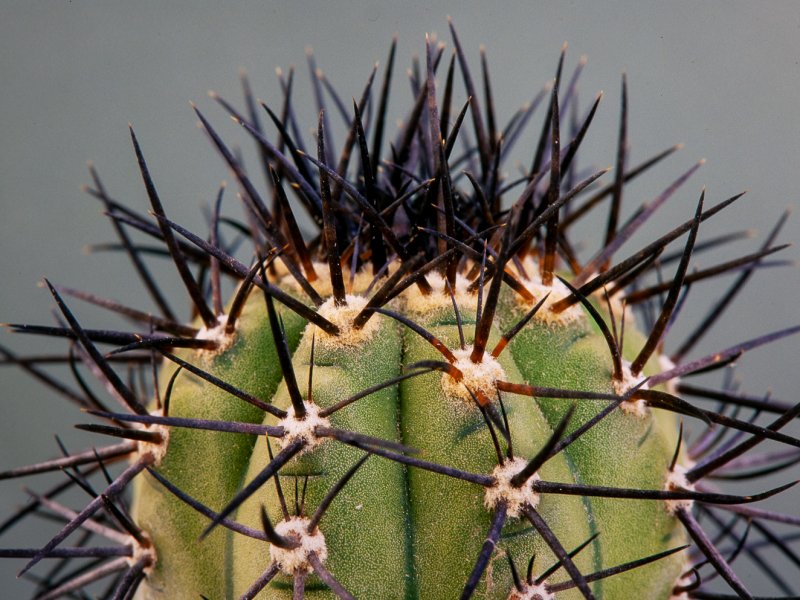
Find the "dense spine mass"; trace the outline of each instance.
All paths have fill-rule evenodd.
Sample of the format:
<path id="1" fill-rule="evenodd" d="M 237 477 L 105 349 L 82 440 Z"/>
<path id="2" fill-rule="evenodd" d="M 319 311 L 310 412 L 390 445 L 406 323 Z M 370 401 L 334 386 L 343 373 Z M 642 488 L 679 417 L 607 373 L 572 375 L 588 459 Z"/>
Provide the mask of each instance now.
<path id="1" fill-rule="evenodd" d="M 47 282 L 61 314 L 57 326 L 9 325 L 15 331 L 68 339 L 69 354 L 47 358 L 5 356 L 100 420 L 79 428 L 118 439 L 108 445 L 5 472 L 3 479 L 62 469 L 68 481 L 33 497 L 30 505 L 0 524 L 0 535 L 27 514 L 57 519 L 63 527 L 43 548 L 8 548 L 1 555 L 28 559 L 23 575 L 44 559 L 60 559 L 58 567 L 37 577 L 35 597 L 180 598 L 386 598 L 430 600 L 477 597 L 517 600 L 584 598 L 755 598 L 733 567 L 745 558 L 757 562 L 785 598 L 796 593 L 792 579 L 770 569 L 758 552 L 768 545 L 796 564 L 795 533 L 776 530 L 774 522 L 798 526 L 797 517 L 750 505 L 789 489 L 789 485 L 748 496 L 725 493 L 724 479 L 755 479 L 796 465 L 800 440 L 780 431 L 800 413 L 800 405 L 694 385 L 691 376 L 726 367 L 746 351 L 800 331 L 793 326 L 699 358 L 689 358 L 694 347 L 765 258 L 786 246 L 774 246 L 783 218 L 759 250 L 700 271 L 690 266 L 694 253 L 737 243 L 739 232 L 704 240 L 701 225 L 740 197 L 712 204 L 702 191 L 688 220 L 622 259 L 624 245 L 697 170 L 699 162 L 625 221 L 621 205 L 626 184 L 674 152 L 677 145 L 636 166 L 628 165 L 627 84 L 623 77 L 620 125 L 613 173 L 579 169 L 577 156 L 601 97 L 580 116 L 575 85 L 584 61 L 562 87 L 563 50 L 553 82 L 499 128 L 485 54 L 481 54 L 482 92 L 477 89 L 452 24 L 453 51 L 427 39 L 424 66 L 415 62 L 410 81 L 414 99 L 392 143 L 385 141 L 395 50 L 394 43 L 379 87 L 373 70 L 361 95 L 348 108 L 309 56 L 319 114 L 314 152 L 305 146 L 293 107 L 293 72 L 279 74 L 285 102 L 277 109 L 256 103 L 244 78 L 246 111 L 211 95 L 256 142 L 270 196 L 264 196 L 239 157 L 196 106 L 202 127 L 239 186 L 245 220 L 223 216 L 221 187 L 204 237 L 169 220 L 134 130 L 130 134 L 152 211 L 151 219 L 112 200 L 93 168 L 91 194 L 102 202 L 158 314 Z M 733 271 L 738 278 L 675 353 L 666 353 L 664 340 L 694 283 Z M 192 299 L 193 321 L 179 323 L 146 266 L 151 250 L 130 233 L 135 231 L 160 241 Z M 142 324 L 137 332 L 86 329 L 72 314 L 65 297 L 89 301 Z M 515 180 L 504 163 L 538 106 L 543 118 L 529 164 Z M 604 242 L 588 259 L 569 235 L 586 218 L 605 224 Z M 44 362 L 68 362 L 79 387 L 59 382 L 45 372 Z M 76 511 L 60 503 L 59 495 L 75 486 L 89 493 L 92 501 Z M 111 409 L 83 379 L 87 369 L 124 410 Z M 345 142 L 334 146 L 329 121 L 338 113 L 347 125 Z M 467 100 L 460 108 L 453 101 L 458 70 Z M 224 304 L 224 286 L 235 290 Z"/>

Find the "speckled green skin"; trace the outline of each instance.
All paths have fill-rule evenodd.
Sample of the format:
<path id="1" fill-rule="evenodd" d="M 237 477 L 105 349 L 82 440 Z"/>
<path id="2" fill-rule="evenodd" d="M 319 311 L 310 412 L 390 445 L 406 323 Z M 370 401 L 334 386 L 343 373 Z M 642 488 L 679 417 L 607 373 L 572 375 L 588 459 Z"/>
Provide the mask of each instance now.
<path id="1" fill-rule="evenodd" d="M 473 567 L 490 525 L 491 515 L 483 506 L 484 490 L 478 486 L 412 468 L 409 474 L 416 544 L 414 548 L 419 586 L 417 598 L 458 598 Z M 424 448 L 424 458 L 476 473 L 490 473 L 498 463 L 487 428 L 477 407 L 460 399 L 448 398 L 440 389 L 441 374 L 436 373 L 408 380 L 401 385 L 404 441 L 415 448 Z M 532 457 L 551 433 L 551 429 L 535 402 L 526 397 L 508 394 L 503 398 L 508 415 L 515 456 Z M 573 548 L 591 536 L 580 497 L 559 497 L 543 497 L 537 508 L 549 523 L 559 523 L 558 534 L 566 548 Z M 526 520 L 510 519 L 504 529 L 500 546 L 509 550 L 522 563 L 535 552 L 541 565 L 550 564 L 556 559 L 538 536 L 517 534 L 531 526 Z M 485 597 L 506 598 L 511 588 L 511 576 L 506 558 L 497 552 L 489 569 L 491 585 Z M 458 348 L 459 340 L 451 310 L 420 321 L 424 326 L 452 348 Z M 405 331 L 406 362 L 440 357 L 432 347 L 413 332 Z M 574 482 L 563 456 L 558 456 L 547 463 L 539 472 L 543 479 Z M 502 354 L 501 363 L 509 381 L 523 382 L 509 354 Z M 465 311 L 462 316 L 467 331 L 475 329 L 470 313 Z M 583 570 L 590 566 L 589 554 L 576 561 Z M 499 337 L 495 329 L 488 347 L 493 347 Z M 580 596 L 563 594 L 564 598 Z"/>
<path id="2" fill-rule="evenodd" d="M 340 573 L 369 573 L 368 577 L 348 577 L 344 585 L 358 598 L 369 598 L 373 589 L 387 590 L 387 598 L 402 597 L 409 575 L 408 549 L 409 534 L 404 525 L 409 518 L 404 470 L 400 464 L 374 457 L 359 470 L 333 502 L 320 523 L 320 528 L 326 538 L 329 556 L 326 564 L 338 579 Z M 392 322 L 384 322 L 372 340 L 362 347 L 351 349 L 330 348 L 318 338 L 315 348 L 313 379 L 313 400 L 324 407 L 366 388 L 400 374 L 401 346 L 397 329 Z M 306 496 L 307 514 L 311 514 L 327 492 L 362 455 L 363 451 L 329 440 L 310 452 L 289 463 L 281 472 L 281 480 L 289 498 L 293 502 L 294 479 L 291 475 L 310 475 Z M 398 393 L 395 387 L 378 392 L 336 413 L 331 419 L 332 426 L 398 441 Z M 238 535 L 233 547 L 236 552 L 235 587 L 238 596 L 266 569 L 269 559 L 266 544 Z M 282 519 L 275 486 L 272 482 L 242 506 L 237 515 L 237 520 L 260 528 L 259 507 L 264 502 L 274 523 Z M 311 341 L 307 332 L 292 359 L 300 387 L 305 396 Z M 247 477 L 248 481 L 269 461 L 265 439 L 261 437 L 256 444 Z M 292 598 L 291 577 L 280 576 L 274 579 L 271 592 L 258 597 Z M 320 589 L 321 583 L 312 577 L 307 584 L 307 598 L 334 597 L 331 593 Z M 286 389 L 281 387 L 274 402 L 283 409 L 291 407 Z M 275 424 L 276 420 L 270 416 L 265 422 Z"/>
<path id="3" fill-rule="evenodd" d="M 649 410 L 645 419 L 616 410 L 566 449 L 566 458 L 574 468 L 576 482 L 591 485 L 645 489 L 662 489 L 677 441 L 676 420 L 673 413 Z M 524 379 L 538 386 L 613 392 L 611 381 L 612 367 L 608 349 L 595 324 L 588 317 L 585 322 L 566 326 L 526 327 L 511 341 L 509 349 Z M 623 563 L 685 543 L 685 532 L 676 520 L 670 516 L 661 502 L 594 498 L 585 498 L 592 525 L 592 532 L 599 531 L 601 536 L 594 542 L 594 570 Z M 645 567 L 597 582 L 594 589 L 598 596 L 611 599 L 633 597 L 667 599 L 681 571 L 683 558 L 679 554 Z M 551 426 L 555 426 L 569 407 L 569 402 L 558 399 L 537 399 L 538 404 Z M 606 407 L 604 402 L 583 400 L 578 403 L 568 433 Z M 501 328 L 509 328 L 523 316 L 525 310 L 507 293 L 503 303 L 506 309 L 498 312 Z M 625 330 L 624 359 L 633 360 L 645 341 L 629 323 Z M 645 373 L 658 372 L 654 357 L 645 369 Z"/>
<path id="4" fill-rule="evenodd" d="M 201 593 L 211 599 L 230 597 L 232 562 L 229 531 L 219 527 L 201 544 L 198 539 L 209 521 L 178 500 L 150 476 L 135 479 L 133 513 L 138 524 L 150 535 L 158 554 L 157 565 L 140 588 L 137 598 L 198 598 Z M 220 510 L 239 489 L 255 441 L 252 437 L 187 429 L 173 428 L 170 433 L 168 452 L 158 470 L 181 490 L 213 509 Z M 260 398 L 271 398 L 282 378 L 262 299 L 254 294 L 246 305 L 238 325 L 234 345 L 217 357 L 205 352 L 185 352 L 182 357 L 215 375 Z M 170 416 L 251 422 L 261 422 L 263 411 L 237 399 L 184 370 L 177 378 L 171 395 Z M 305 322 L 286 309 L 282 313 L 290 347 L 296 347 Z M 173 375 L 174 368 L 165 368 L 162 376 L 165 383 Z"/>
<path id="5" fill-rule="evenodd" d="M 356 598 L 443 600 L 459 597 L 492 521 L 481 487 L 372 456 L 333 502 L 320 524 L 328 549 L 327 567 Z M 270 562 L 268 544 L 218 529 L 201 544 L 196 540 L 209 521 L 181 504 L 148 476 L 139 483 L 135 508 L 137 520 L 152 534 L 159 561 L 138 598 L 236 598 L 263 572 Z M 497 463 L 491 439 L 477 407 L 446 394 L 441 387 L 442 374 L 437 372 L 410 379 L 359 401 L 332 416 L 331 425 L 401 442 L 420 450 L 419 457 L 475 473 L 489 474 Z M 543 496 L 537 509 L 569 551 L 599 530 L 601 536 L 575 559 L 583 574 L 683 544 L 683 533 L 661 502 L 601 499 L 552 494 Z M 676 440 L 675 419 L 670 415 L 638 417 L 617 412 L 546 464 L 539 473 L 544 480 L 661 490 Z M 508 381 L 583 390 L 611 391 L 611 365 L 607 347 L 589 318 L 565 327 L 532 321 L 499 357 Z M 195 498 L 217 511 L 268 463 L 266 440 L 237 435 L 174 430 L 161 472 Z M 313 400 L 323 407 L 400 374 L 404 365 L 442 356 L 424 340 L 387 317 L 375 315 L 381 326 L 371 339 L 355 348 L 338 348 L 325 343 L 317 329 L 313 377 Z M 214 374 L 285 409 L 291 405 L 280 375 L 262 297 L 258 294 L 240 320 L 235 345 L 203 365 Z M 534 552 L 539 573 L 555 561 L 553 554 L 525 520 L 509 519 L 476 597 L 506 599 L 513 584 L 503 550 L 509 549 L 521 570 Z M 293 504 L 294 475 L 309 475 L 305 513 L 310 515 L 325 493 L 364 453 L 329 440 L 281 469 L 283 489 Z M 571 401 L 539 399 L 504 393 L 516 456 L 531 458 L 545 441 Z M 184 373 L 176 380 L 171 415 L 261 422 L 263 413 Z M 598 599 L 641 598 L 666 599 L 682 567 L 678 556 L 592 585 Z M 313 326 L 307 328 L 298 342 L 304 323 L 285 309 L 283 315 L 299 386 L 305 396 Z M 259 507 L 265 505 L 274 524 L 283 518 L 272 480 L 238 509 L 235 520 L 260 528 Z M 411 316 L 453 349 L 460 344 L 452 310 L 441 309 Z M 501 299 L 488 349 L 527 310 L 507 293 Z M 291 577 L 279 574 L 258 598 L 291 598 Z M 605 403 L 581 401 L 572 421 L 572 429 L 592 417 Z M 335 597 L 315 576 L 308 578 L 305 597 L 312 599 Z M 474 330 L 474 306 L 460 307 L 468 336 Z M 636 350 L 642 344 L 631 327 L 626 328 L 626 347 Z M 581 597 L 576 590 L 557 594 L 558 600 Z M 568 577 L 562 569 L 550 581 L 563 581 Z M 270 415 L 262 422 L 276 424 Z"/>

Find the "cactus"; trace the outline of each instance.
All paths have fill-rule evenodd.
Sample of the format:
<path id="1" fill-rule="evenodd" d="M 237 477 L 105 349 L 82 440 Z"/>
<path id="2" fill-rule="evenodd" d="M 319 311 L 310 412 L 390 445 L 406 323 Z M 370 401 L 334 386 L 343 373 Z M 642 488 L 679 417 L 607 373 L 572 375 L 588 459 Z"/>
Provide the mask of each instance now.
<path id="1" fill-rule="evenodd" d="M 240 188 L 245 220 L 222 216 L 223 186 L 219 191 L 208 236 L 193 233 L 168 218 L 133 128 L 130 136 L 153 213 L 151 219 L 112 200 L 93 167 L 90 193 L 102 202 L 160 315 L 46 281 L 61 314 L 59 326 L 9 325 L 14 331 L 66 338 L 77 390 L 48 376 L 35 358 L 5 355 L 101 421 L 77 427 L 122 440 L 3 473 L 3 478 L 64 469 L 66 484 L 34 496 L 30 506 L 64 523 L 43 548 L 7 548 L 2 555 L 28 558 L 23 574 L 43 559 L 96 560 L 64 577 L 58 571 L 43 578 L 37 598 L 69 597 L 104 580 L 109 598 L 382 598 L 414 599 L 720 598 L 707 583 L 718 576 L 741 598 L 754 597 L 731 565 L 739 555 L 758 560 L 750 526 L 789 557 L 797 557 L 771 522 L 798 524 L 797 517 L 750 506 L 791 486 L 732 495 L 719 484 L 726 479 L 751 479 L 795 465 L 800 440 L 780 431 L 800 410 L 779 401 L 692 386 L 691 375 L 726 367 L 747 351 L 800 331 L 794 326 L 689 361 L 691 350 L 763 260 L 785 246 L 773 246 L 784 217 L 759 250 L 702 270 L 690 269 L 693 254 L 737 241 L 738 233 L 703 240 L 701 226 L 741 196 L 711 203 L 702 191 L 688 220 L 620 260 L 621 247 L 700 168 L 698 162 L 623 222 L 620 205 L 627 183 L 676 151 L 674 146 L 640 165 L 628 165 L 625 78 L 615 166 L 588 173 L 577 167 L 577 153 L 599 104 L 599 95 L 581 120 L 563 118 L 575 98 L 574 85 L 562 86 L 563 50 L 551 86 L 498 129 L 485 56 L 482 65 L 484 95 L 478 93 L 452 24 L 453 54 L 448 63 L 442 47 L 427 39 L 424 74 L 411 75 L 416 98 L 388 153 L 385 138 L 394 44 L 378 90 L 374 72 L 350 110 L 328 89 L 347 126 L 347 139 L 335 153 L 321 76 L 316 79 L 319 108 L 315 151 L 306 151 L 291 105 L 291 77 L 281 79 L 286 101 L 279 110 L 256 105 L 246 83 L 246 115 L 217 95 L 212 96 L 257 143 L 271 198 L 267 198 L 212 124 L 195 106 L 201 125 Z M 734 270 L 739 277 L 689 339 L 667 354 L 663 342 L 692 284 Z M 131 240 L 131 228 L 161 241 L 190 295 L 194 321 L 179 323 L 145 265 L 145 248 Z M 72 314 L 65 297 L 88 301 L 141 323 L 138 332 L 86 329 Z M 504 170 L 505 158 L 538 105 L 544 118 L 530 167 L 517 180 Z M 600 248 L 586 259 L 569 236 L 575 222 L 600 218 L 606 233 Z M 57 499 L 75 485 L 90 493 L 92 501 L 76 511 Z M 114 410 L 85 383 L 82 364 L 125 410 Z M 451 99 L 459 69 L 468 100 L 458 112 Z M 744 409 L 769 415 L 768 424 L 738 414 Z M 33 509 L 27 508 L 0 524 L 0 533 Z M 752 450 L 766 440 L 785 447 L 759 453 Z M 224 239 L 226 231 L 249 244 L 245 251 Z M 223 304 L 225 282 L 236 285 L 229 303 Z M 267 115 L 278 133 L 270 138 L 262 122 Z M 716 410 L 703 405 L 709 398 L 723 401 Z M 695 434 L 683 436 L 685 419 Z"/>

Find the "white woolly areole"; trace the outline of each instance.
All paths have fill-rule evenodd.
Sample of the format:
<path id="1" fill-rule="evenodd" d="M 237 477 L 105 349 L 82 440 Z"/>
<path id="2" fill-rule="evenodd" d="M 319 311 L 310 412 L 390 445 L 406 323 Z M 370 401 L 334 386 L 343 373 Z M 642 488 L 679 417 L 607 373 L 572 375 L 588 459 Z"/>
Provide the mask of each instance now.
<path id="1" fill-rule="evenodd" d="M 150 574 L 157 561 L 157 555 L 148 533 L 142 530 L 140 533 L 145 543 L 143 544 L 135 540 L 133 544 L 131 556 L 127 557 L 128 564 L 132 566 L 139 562 L 140 560 L 145 559 L 145 563 L 144 574 Z"/>
<path id="2" fill-rule="evenodd" d="M 278 426 L 282 427 L 284 431 L 284 435 L 278 439 L 281 447 L 285 447 L 297 440 L 303 440 L 306 444 L 304 450 L 309 450 L 321 443 L 322 439 L 317 436 L 315 431 L 317 427 L 330 427 L 330 423 L 328 419 L 319 416 L 320 407 L 312 403 L 304 402 L 306 413 L 305 417 L 302 419 L 295 418 L 294 406 L 288 408 L 286 417 L 278 422 Z"/>
<path id="3" fill-rule="evenodd" d="M 532 490 L 531 483 L 541 479 L 539 475 L 535 473 L 528 478 L 521 487 L 512 486 L 511 480 L 515 475 L 523 470 L 527 464 L 526 460 L 519 457 L 507 461 L 502 465 L 496 466 L 492 473 L 496 483 L 492 486 L 485 489 L 484 504 L 490 510 L 495 508 L 502 501 L 507 505 L 507 516 L 512 517 L 519 517 L 524 506 L 535 508 L 539 504 L 540 495 Z"/>
<path id="4" fill-rule="evenodd" d="M 545 582 L 529 585 L 524 583 L 522 592 L 514 588 L 513 588 L 509 595 L 507 600 L 555 600 L 555 594 L 549 591 Z"/>
<path id="5" fill-rule="evenodd" d="M 432 289 L 431 293 L 423 295 L 416 286 L 412 286 L 405 290 L 400 297 L 404 299 L 406 310 L 417 313 L 427 313 L 439 309 L 452 307 L 452 300 L 444 277 L 439 272 L 428 272 L 425 276 Z M 477 302 L 477 296 L 468 292 L 469 281 L 461 275 L 457 275 L 453 294 L 459 307 L 475 307 Z"/>
<path id="6" fill-rule="evenodd" d="M 380 325 L 379 320 L 374 317 L 369 319 L 363 327 L 359 329 L 353 328 L 353 322 L 355 318 L 368 303 L 368 299 L 362 296 L 346 295 L 346 305 L 339 306 L 335 304 L 334 298 L 330 298 L 318 308 L 318 313 L 339 328 L 339 334 L 334 336 L 329 334 L 321 329 L 316 328 L 318 341 L 327 347 L 355 347 L 372 338 Z"/>
<path id="7" fill-rule="evenodd" d="M 472 351 L 472 346 L 455 350 L 453 352 L 457 360 L 453 364 L 463 375 L 462 380 L 456 381 L 450 374 L 442 373 L 441 385 L 446 394 L 450 397 L 460 398 L 472 404 L 472 399 L 467 388 L 477 395 L 479 391 L 488 396 L 493 395 L 496 389 L 496 381 L 505 378 L 504 370 L 498 361 L 487 352 L 484 352 L 481 363 L 474 363 L 470 358 Z"/>
<path id="8" fill-rule="evenodd" d="M 520 281 L 535 298 L 536 303 L 549 294 L 546 301 L 533 317 L 537 321 L 546 323 L 550 325 L 564 325 L 577 322 L 585 318 L 584 312 L 579 303 L 575 303 L 566 309 L 558 313 L 549 309 L 555 303 L 571 294 L 569 288 L 560 281 L 554 278 L 551 285 L 543 285 L 541 278 L 539 268 L 537 263 L 528 257 L 523 264 L 527 275 L 520 274 Z M 522 297 L 517 294 L 515 296 L 518 302 L 528 304 Z"/>
<path id="9" fill-rule="evenodd" d="M 145 441 L 141 440 L 137 441 L 137 451 L 134 456 L 133 461 L 145 456 L 150 456 L 152 459 L 152 465 L 158 467 L 166 455 L 169 443 L 170 433 L 169 427 L 163 425 L 153 424 L 146 425 L 139 423 L 134 423 L 132 428 L 151 433 L 156 433 L 160 435 L 161 441 L 157 443 Z M 163 411 L 159 409 L 150 413 L 153 416 L 163 416 Z"/>
<path id="10" fill-rule="evenodd" d="M 292 575 L 299 571 L 310 572 L 312 568 L 308 561 L 308 555 L 313 552 L 323 564 L 327 557 L 327 549 L 324 536 L 317 527 L 313 533 L 308 533 L 307 529 L 310 519 L 303 517 L 291 517 L 287 520 L 283 520 L 275 525 L 275 532 L 284 537 L 300 544 L 294 548 L 286 549 L 270 544 L 270 559 L 279 565 L 282 572 L 287 575 Z"/>
<path id="11" fill-rule="evenodd" d="M 227 315 L 221 314 L 216 317 L 217 321 L 215 326 L 211 327 L 204 326 L 196 333 L 195 338 L 201 340 L 211 340 L 217 343 L 217 347 L 211 350 L 198 349 L 199 353 L 211 352 L 215 354 L 221 353 L 229 348 L 233 341 L 235 335 L 226 333 L 225 329 L 227 325 Z"/>
<path id="12" fill-rule="evenodd" d="M 621 381 L 611 380 L 615 393 L 619 395 L 623 395 L 646 379 L 643 375 L 634 376 L 630 370 L 631 362 L 622 360 L 622 373 L 623 377 Z M 626 413 L 641 418 L 647 417 L 648 412 L 646 402 L 641 399 L 622 401 L 620 405 L 621 410 Z M 646 383 L 639 388 L 643 390 L 649 389 Z"/>
<path id="13" fill-rule="evenodd" d="M 688 470 L 685 466 L 676 464 L 673 470 L 668 472 L 664 488 L 665 491 L 695 491 L 695 486 L 688 481 L 686 477 Z M 684 499 L 680 500 L 665 500 L 668 513 L 674 515 L 677 510 L 682 509 L 691 509 L 695 501 L 691 499 Z"/>

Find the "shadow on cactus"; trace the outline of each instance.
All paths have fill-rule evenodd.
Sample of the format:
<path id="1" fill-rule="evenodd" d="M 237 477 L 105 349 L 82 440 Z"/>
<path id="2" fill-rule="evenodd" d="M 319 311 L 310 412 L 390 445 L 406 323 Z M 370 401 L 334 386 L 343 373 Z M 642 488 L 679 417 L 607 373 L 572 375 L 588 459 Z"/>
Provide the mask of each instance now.
<path id="1" fill-rule="evenodd" d="M 797 465 L 800 440 L 781 432 L 800 407 L 741 393 L 731 384 L 718 391 L 692 384 L 692 376 L 727 367 L 743 353 L 800 331 L 796 326 L 694 359 L 693 350 L 756 270 L 773 264 L 779 224 L 758 250 L 703 269 L 691 268 L 691 257 L 708 249 L 733 248 L 744 232 L 703 239 L 703 225 L 741 196 L 711 204 L 702 191 L 686 221 L 634 252 L 623 251 L 628 241 L 699 168 L 698 162 L 625 220 L 621 210 L 626 185 L 677 150 L 677 145 L 636 166 L 628 163 L 625 78 L 614 168 L 594 171 L 578 166 L 578 156 L 601 96 L 581 115 L 575 86 L 584 61 L 564 85 L 562 50 L 554 81 L 499 128 L 485 56 L 481 56 L 481 90 L 477 88 L 452 25 L 453 52 L 428 39 L 424 61 L 409 72 L 414 101 L 390 143 L 387 124 L 395 54 L 394 43 L 379 86 L 373 70 L 359 99 L 349 108 L 309 58 L 319 112 L 315 147 L 306 147 L 292 104 L 293 72 L 279 75 L 283 106 L 257 105 L 244 78 L 245 111 L 211 95 L 257 143 L 267 191 L 195 106 L 203 129 L 233 175 L 245 217 L 223 216 L 223 186 L 211 211 L 210 233 L 196 234 L 168 219 L 136 135 L 130 135 L 152 210 L 148 217 L 114 201 L 92 166 L 90 194 L 101 201 L 119 238 L 109 249 L 127 252 L 158 313 L 47 282 L 60 312 L 56 326 L 8 325 L 13 331 L 65 339 L 69 349 L 63 356 L 16 356 L 4 349 L 5 364 L 17 364 L 99 421 L 76 426 L 109 439 L 102 445 L 3 473 L 3 479 L 61 470 L 65 483 L 39 493 L 0 526 L 5 535 L 23 517 L 55 520 L 61 528 L 44 547 L 2 549 L 2 556 L 29 559 L 20 572 L 35 582 L 35 598 L 186 598 L 379 598 L 384 599 L 753 598 L 735 566 L 754 560 L 784 596 L 796 595 L 798 576 L 771 570 L 758 551 L 771 546 L 795 562 L 796 517 L 751 505 L 791 487 L 764 490 L 757 478 Z M 723 274 L 736 276 L 688 339 L 665 351 L 665 339 L 692 286 Z M 182 323 L 152 277 L 147 262 L 169 257 L 191 298 L 193 321 Z M 89 329 L 72 315 L 66 297 L 109 309 L 139 324 L 136 332 Z M 528 123 L 537 111 L 542 118 L 528 167 L 513 178 L 504 160 L 528 135 Z M 601 224 L 603 239 L 594 253 L 575 244 L 575 225 L 588 220 Z M 58 497 L 77 488 L 92 498 L 81 509 L 69 508 Z M 51 363 L 68 363 L 76 382 L 61 382 L 46 373 Z M 725 480 L 746 480 L 752 495 L 726 493 Z M 329 119 L 344 121 L 347 137 L 337 147 Z M 457 79 L 463 80 L 465 104 L 455 106 Z M 109 397 L 99 397 L 86 376 L 97 378 Z M 58 565 L 33 575 L 46 558 Z"/>

